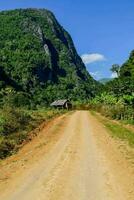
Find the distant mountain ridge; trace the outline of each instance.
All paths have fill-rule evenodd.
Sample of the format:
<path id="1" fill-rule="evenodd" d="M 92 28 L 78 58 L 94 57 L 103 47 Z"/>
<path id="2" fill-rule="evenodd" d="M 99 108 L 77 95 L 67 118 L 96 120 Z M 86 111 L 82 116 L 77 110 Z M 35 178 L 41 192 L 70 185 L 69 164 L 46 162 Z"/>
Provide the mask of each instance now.
<path id="1" fill-rule="evenodd" d="M 104 79 L 100 79 L 99 82 L 103 84 L 105 84 L 110 81 L 114 79 L 112 78 L 102 78 Z"/>
<path id="2" fill-rule="evenodd" d="M 2 88 L 7 85 L 11 85 L 15 90 L 21 88 L 22 91 L 35 96 L 38 101 L 50 101 L 57 98 L 70 98 L 75 99 L 80 98 L 84 99 L 93 96 L 96 92 L 98 83 L 91 77 L 87 71 L 85 66 L 77 52 L 72 41 L 71 37 L 58 22 L 52 12 L 44 9 L 17 9 L 19 10 L 4 11 L 0 12 L 0 68 L 13 83 L 14 81 L 14 86 L 5 80 L 0 79 Z"/>

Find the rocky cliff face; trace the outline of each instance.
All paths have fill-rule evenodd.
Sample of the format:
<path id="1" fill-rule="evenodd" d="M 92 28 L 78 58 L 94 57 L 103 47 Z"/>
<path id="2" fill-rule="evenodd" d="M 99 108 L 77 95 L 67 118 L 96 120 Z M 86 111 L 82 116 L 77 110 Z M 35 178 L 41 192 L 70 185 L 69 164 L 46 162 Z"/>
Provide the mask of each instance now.
<path id="1" fill-rule="evenodd" d="M 77 53 L 72 40 L 70 36 L 64 29 L 57 21 L 53 14 L 49 11 L 44 9 L 18 9 L 20 10 L 6 11 L 0 12 L 0 65 L 5 74 L 13 81 L 18 88 L 22 88 L 22 90 L 31 94 L 35 94 L 39 91 L 44 93 L 42 94 L 49 96 L 50 90 L 56 97 L 53 98 L 72 97 L 78 98 L 76 96 L 84 98 L 91 96 L 95 93 L 96 87 L 96 83 L 86 70 L 85 66 L 80 58 Z"/>

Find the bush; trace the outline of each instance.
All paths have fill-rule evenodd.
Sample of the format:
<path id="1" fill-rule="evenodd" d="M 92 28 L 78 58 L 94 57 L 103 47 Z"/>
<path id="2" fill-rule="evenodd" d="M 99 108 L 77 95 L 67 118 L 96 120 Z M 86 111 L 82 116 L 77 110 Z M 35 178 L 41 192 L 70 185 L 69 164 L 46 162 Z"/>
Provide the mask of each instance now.
<path id="1" fill-rule="evenodd" d="M 66 112 L 67 111 L 54 109 L 41 108 L 37 110 L 25 110 L 23 109 L 6 106 L 4 106 L 4 108 L 0 110 L 0 159 L 2 159 L 13 154 L 15 152 L 22 146 L 23 142 L 30 139 L 33 134 L 31 131 L 36 127 L 42 122 L 62 113 Z"/>
<path id="2" fill-rule="evenodd" d="M 132 97 L 128 95 L 127 96 L 125 95 L 122 97 L 118 98 L 113 95 L 108 94 L 104 93 L 99 96 L 98 96 L 90 101 L 90 108 L 96 110 L 98 112 L 99 112 L 105 116 L 108 117 L 113 118 L 111 119 L 124 120 L 131 121 L 131 123 L 134 123 L 134 112 L 133 101 L 133 97 Z"/>
<path id="3" fill-rule="evenodd" d="M 29 115 L 25 112 L 19 109 L 16 109 L 12 107 L 13 108 L 9 107 L 4 107 L 0 112 L 1 116 L 0 121 L 0 134 L 4 135 L 8 135 L 13 133 L 14 132 L 24 129 L 27 124 L 31 118 L 30 115 Z"/>
<path id="4" fill-rule="evenodd" d="M 0 144 L 0 158 L 2 159 L 6 157 L 7 156 L 11 155 L 13 151 L 15 148 L 15 144 L 13 140 L 8 140 L 7 139 L 3 140 Z"/>

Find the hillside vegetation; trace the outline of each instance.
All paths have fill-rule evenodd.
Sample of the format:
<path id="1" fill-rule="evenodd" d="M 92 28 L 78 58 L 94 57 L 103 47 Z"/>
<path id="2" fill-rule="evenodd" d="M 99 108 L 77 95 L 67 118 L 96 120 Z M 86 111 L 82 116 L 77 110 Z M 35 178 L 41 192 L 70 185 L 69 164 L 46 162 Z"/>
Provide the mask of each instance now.
<path id="1" fill-rule="evenodd" d="M 19 109 L 8 107 L 4 107 L 4 108 L 0 110 L 0 159 L 2 159 L 18 151 L 18 149 L 24 145 L 27 141 L 29 141 L 38 134 L 39 130 L 32 131 L 42 123 L 48 122 L 52 118 L 64 113 L 66 112 L 63 110 L 56 110 L 48 109 L 44 108 L 36 110 L 35 111 L 23 109 Z"/>
<path id="2" fill-rule="evenodd" d="M 112 70 L 114 70 L 114 72 L 117 72 L 118 77 L 107 83 L 105 85 L 101 91 L 100 94 L 90 101 L 90 107 L 100 112 L 104 115 L 113 118 L 113 119 L 124 120 L 130 123 L 134 123 L 134 51 L 132 51 L 129 58 L 121 67 L 117 65 L 113 65 Z"/>
<path id="3" fill-rule="evenodd" d="M 1 98 L 1 102 L 5 100 L 5 93 L 10 95 L 12 100 L 17 106 L 25 104 L 31 107 L 35 107 L 38 105 L 47 105 L 54 100 L 58 98 L 70 98 L 74 100 L 78 99 L 87 99 L 94 96 L 97 90 L 98 83 L 92 78 L 86 70 L 86 68 L 81 59 L 78 55 L 75 48 L 71 37 L 58 22 L 55 17 L 50 11 L 43 9 L 21 9 L 17 10 L 0 12 L 0 80 Z"/>

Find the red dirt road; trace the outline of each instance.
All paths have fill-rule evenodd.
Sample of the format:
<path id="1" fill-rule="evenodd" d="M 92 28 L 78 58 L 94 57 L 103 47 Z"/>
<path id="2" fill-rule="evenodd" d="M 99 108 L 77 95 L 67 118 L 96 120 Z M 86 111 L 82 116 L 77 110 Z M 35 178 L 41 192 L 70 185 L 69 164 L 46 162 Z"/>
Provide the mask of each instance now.
<path id="1" fill-rule="evenodd" d="M 129 160 L 127 160 L 120 143 L 111 138 L 102 124 L 93 116 L 87 111 L 77 111 L 72 114 L 60 117 L 52 122 L 39 133 L 39 135 L 28 144 L 17 154 L 6 160 L 1 162 L 0 169 L 0 200 L 134 200 L 134 169 Z"/>

